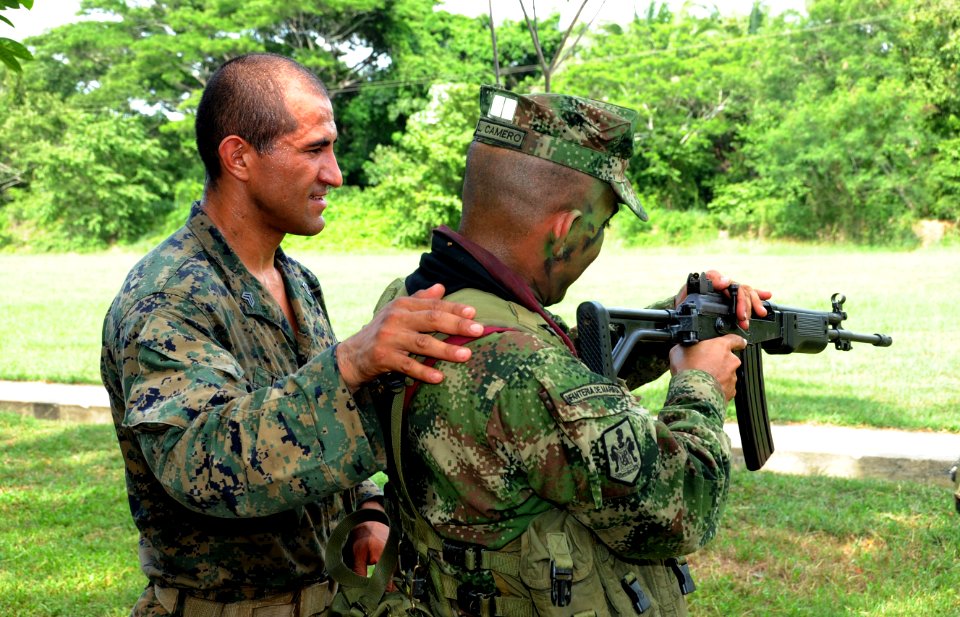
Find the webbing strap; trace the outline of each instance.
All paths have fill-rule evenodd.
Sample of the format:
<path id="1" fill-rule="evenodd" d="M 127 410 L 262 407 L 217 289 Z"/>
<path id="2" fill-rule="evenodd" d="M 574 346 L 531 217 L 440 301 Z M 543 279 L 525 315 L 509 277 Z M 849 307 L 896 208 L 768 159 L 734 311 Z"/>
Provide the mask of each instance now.
<path id="1" fill-rule="evenodd" d="M 492 596 L 480 602 L 480 613 L 477 617 L 536 617 L 537 613 L 531 600 L 522 597 Z M 440 571 L 439 576 L 442 587 L 441 592 L 448 601 L 457 601 L 460 585 L 455 577 Z"/>
<path id="2" fill-rule="evenodd" d="M 409 495 L 403 475 L 401 461 L 403 425 L 404 413 L 416 391 L 422 382 L 414 381 L 407 384 L 401 396 L 399 392 L 395 393 L 391 410 L 391 437 L 394 468 L 393 472 L 397 479 L 404 503 L 415 516 L 420 517 L 419 512 Z M 462 345 L 496 332 L 503 332 L 513 329 L 504 327 L 486 326 L 481 334 L 476 337 L 457 335 L 446 337 L 445 342 L 455 345 Z M 432 367 L 438 360 L 434 358 L 427 358 L 422 362 L 426 365 Z"/>
<path id="3" fill-rule="evenodd" d="M 361 605 L 366 609 L 364 613 L 370 615 L 380 602 L 396 568 L 398 559 L 399 532 L 396 525 L 391 525 L 387 514 L 377 509 L 361 508 L 347 515 L 334 529 L 329 539 L 325 552 L 325 560 L 329 575 L 340 584 L 340 592 L 344 594 L 351 606 Z M 386 544 L 373 572 L 369 577 L 361 576 L 346 566 L 343 559 L 343 549 L 347 544 L 351 532 L 358 524 L 375 520 L 389 526 L 389 535 Z"/>
<path id="4" fill-rule="evenodd" d="M 435 552 L 442 555 L 444 550 L 444 541 L 417 509 L 407 489 L 401 463 L 404 413 L 421 382 L 411 382 L 401 391 L 395 391 L 391 409 L 391 438 L 393 465 L 389 476 L 397 481 L 401 498 L 401 514 L 405 528 L 413 531 L 412 541 L 418 553 L 423 555 Z M 536 617 L 533 605 L 528 599 L 495 596 L 483 603 L 481 617 Z M 471 564 L 476 568 L 488 569 L 514 576 L 519 576 L 520 564 L 519 556 L 479 549 L 480 564 Z M 448 601 L 457 601 L 459 584 L 456 578 L 433 567 L 433 576 L 439 576 L 440 591 Z M 479 337 L 453 336 L 444 339 L 447 343 L 461 345 L 494 333 L 508 331 L 514 328 L 487 326 Z M 432 367 L 438 360 L 429 357 L 423 363 Z"/>

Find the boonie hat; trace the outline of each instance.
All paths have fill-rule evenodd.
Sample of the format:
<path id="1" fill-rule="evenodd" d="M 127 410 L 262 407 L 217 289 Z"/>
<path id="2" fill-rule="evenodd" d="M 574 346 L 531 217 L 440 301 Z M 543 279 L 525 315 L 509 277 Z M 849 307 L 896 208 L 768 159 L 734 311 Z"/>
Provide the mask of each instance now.
<path id="1" fill-rule="evenodd" d="M 626 204 L 641 220 L 647 221 L 648 217 L 626 175 L 626 170 L 633 151 L 633 138 L 638 114 L 633 110 L 599 101 L 573 96 L 548 93 L 523 95 L 485 84 L 480 91 L 481 116 L 474 135 L 474 140 L 494 146 L 514 149 L 588 174 L 609 183 L 622 203 Z"/>

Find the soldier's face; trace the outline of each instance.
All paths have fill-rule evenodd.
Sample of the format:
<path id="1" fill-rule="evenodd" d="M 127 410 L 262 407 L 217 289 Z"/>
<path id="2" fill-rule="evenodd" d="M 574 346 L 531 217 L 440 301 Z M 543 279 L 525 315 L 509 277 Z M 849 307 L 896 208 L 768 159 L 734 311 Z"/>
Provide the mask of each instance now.
<path id="1" fill-rule="evenodd" d="M 583 273 L 599 254 L 604 240 L 605 230 L 618 210 L 617 196 L 607 183 L 591 178 L 572 191 L 570 205 L 581 214 L 570 230 L 562 254 L 554 259 L 550 266 L 551 292 L 544 305 L 553 304 L 562 300 L 567 290 Z"/>
<path id="2" fill-rule="evenodd" d="M 325 224 L 323 213 L 327 206 L 326 197 L 328 190 L 342 185 L 342 176 L 333 151 L 333 146 L 338 136 L 331 103 L 327 97 L 308 88 L 291 85 L 286 94 L 287 108 L 299 123 L 294 131 L 278 138 L 270 151 L 252 157 L 249 189 L 258 213 L 265 224 L 284 234 L 288 233 L 311 236 L 320 232 Z"/>

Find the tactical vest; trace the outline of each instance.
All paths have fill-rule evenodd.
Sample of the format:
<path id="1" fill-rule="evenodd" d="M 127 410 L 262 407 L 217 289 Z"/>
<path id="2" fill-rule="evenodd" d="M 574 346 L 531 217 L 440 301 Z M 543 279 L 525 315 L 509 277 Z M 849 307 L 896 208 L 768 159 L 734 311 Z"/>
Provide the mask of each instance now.
<path id="1" fill-rule="evenodd" d="M 429 601 L 430 610 L 438 617 L 606 617 L 610 616 L 677 617 L 688 615 L 684 595 L 695 590 L 684 558 L 629 562 L 613 554 L 591 531 L 563 509 L 550 510 L 537 517 L 520 537 L 498 550 L 446 540 L 439 535 L 419 513 L 408 494 L 402 472 L 403 414 L 416 386 L 408 379 L 404 386 L 396 386 L 392 397 L 390 426 L 392 459 L 388 474 L 394 486 L 387 491 L 397 497 L 387 502 L 398 511 L 390 513 L 392 520 L 402 522 L 401 575 L 409 593 Z M 490 331 L 518 330 L 542 339 L 551 337 L 544 318 L 523 307 L 479 290 L 465 289 L 444 298 L 476 307 L 478 320 Z M 376 309 L 398 296 L 406 295 L 402 280 L 396 280 L 384 293 Z M 457 345 L 475 339 L 461 338 Z M 555 344 L 564 345 L 558 336 Z"/>

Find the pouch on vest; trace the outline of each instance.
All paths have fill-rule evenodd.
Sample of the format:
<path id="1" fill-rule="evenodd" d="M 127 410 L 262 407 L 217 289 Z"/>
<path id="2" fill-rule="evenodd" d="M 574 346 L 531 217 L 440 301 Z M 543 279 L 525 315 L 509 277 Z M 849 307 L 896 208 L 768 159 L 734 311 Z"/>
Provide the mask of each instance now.
<path id="1" fill-rule="evenodd" d="M 602 584 L 594 563 L 594 542 L 588 530 L 565 511 L 551 510 L 537 517 L 521 537 L 521 547 L 519 577 L 527 589 L 539 616 L 569 616 L 591 611 L 599 617 L 610 615 Z"/>

